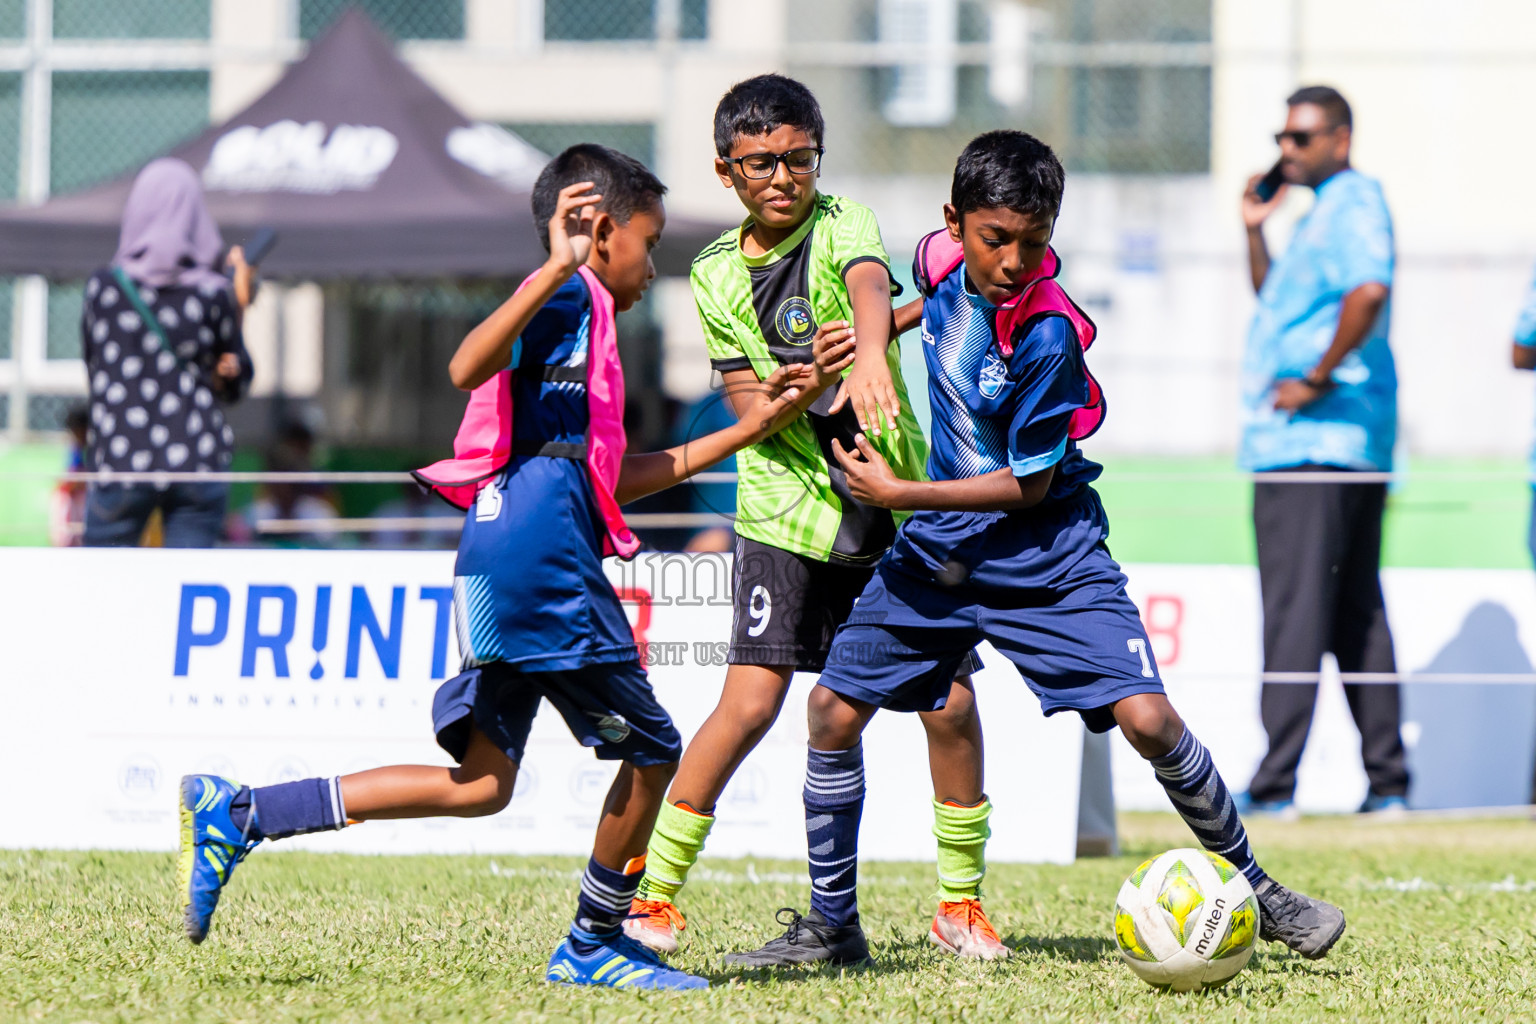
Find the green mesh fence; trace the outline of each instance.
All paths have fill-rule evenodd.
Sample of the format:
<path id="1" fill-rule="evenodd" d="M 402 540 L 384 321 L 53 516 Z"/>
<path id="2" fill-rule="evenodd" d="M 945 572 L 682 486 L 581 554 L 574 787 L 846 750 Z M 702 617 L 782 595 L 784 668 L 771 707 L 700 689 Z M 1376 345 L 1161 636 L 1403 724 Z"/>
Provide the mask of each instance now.
<path id="1" fill-rule="evenodd" d="M 388 36 L 398 39 L 424 39 L 447 40 L 463 39 L 465 35 L 465 0 L 299 0 L 299 30 L 302 38 L 311 39 L 318 35 L 349 6 L 360 6 Z"/>
<path id="2" fill-rule="evenodd" d="M 655 167 L 655 125 L 647 123 L 547 123 L 507 123 L 504 127 L 548 155 L 553 156 L 569 146 L 580 143 L 596 143 L 610 147 L 635 158 L 651 167 Z"/>
<path id="3" fill-rule="evenodd" d="M 109 3 L 98 0 L 53 0 L 53 35 L 59 39 L 207 39 L 210 35 L 210 0 L 113 0 Z"/>
<path id="4" fill-rule="evenodd" d="M 50 359 L 79 359 L 83 356 L 80 329 L 84 297 L 83 282 L 50 282 L 48 290 L 47 317 L 46 357 Z M 112 253 L 103 253 L 101 258 L 104 265 L 110 260 Z"/>
<path id="5" fill-rule="evenodd" d="M 78 406 L 86 405 L 88 400 L 84 393 L 77 395 L 33 394 L 27 395 L 27 424 L 29 429 L 35 431 L 61 431 L 65 429 L 66 418 L 70 410 Z"/>
<path id="6" fill-rule="evenodd" d="M 202 71 L 140 72 L 91 72 L 60 72 L 53 75 L 51 189 L 55 194 L 78 189 L 129 171 L 207 126 L 209 115 L 209 75 Z"/>
<path id="7" fill-rule="evenodd" d="M 26 0 L 0 0 L 0 40 L 18 39 L 25 36 L 26 30 Z"/>
<path id="8" fill-rule="evenodd" d="M 657 37 L 658 0 L 544 0 L 544 38 L 549 41 L 636 41 L 653 40 Z M 680 0 L 678 37 L 685 40 L 705 39 L 708 33 L 707 0 Z"/>

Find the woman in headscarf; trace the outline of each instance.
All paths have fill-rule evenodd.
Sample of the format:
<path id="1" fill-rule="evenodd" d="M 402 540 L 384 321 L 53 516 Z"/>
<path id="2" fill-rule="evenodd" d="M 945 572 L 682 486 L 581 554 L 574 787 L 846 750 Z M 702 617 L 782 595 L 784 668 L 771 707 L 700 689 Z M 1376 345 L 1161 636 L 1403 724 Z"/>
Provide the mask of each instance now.
<path id="1" fill-rule="evenodd" d="M 237 246 L 227 254 L 228 277 L 216 266 L 223 240 L 207 209 L 196 171 L 180 160 L 165 158 L 152 161 L 138 175 L 124 209 L 119 247 L 111 265 L 96 272 L 87 282 L 82 320 L 83 351 L 90 384 L 89 464 L 97 470 L 199 472 L 228 470 L 232 459 L 233 433 L 220 406 L 241 398 L 253 373 L 243 341 L 240 319 L 252 296 L 254 273 Z M 154 508 L 162 510 L 166 547 L 210 547 L 221 537 L 228 493 L 228 484 L 124 482 L 92 485 L 86 504 L 84 543 L 89 546 L 136 546 Z"/>

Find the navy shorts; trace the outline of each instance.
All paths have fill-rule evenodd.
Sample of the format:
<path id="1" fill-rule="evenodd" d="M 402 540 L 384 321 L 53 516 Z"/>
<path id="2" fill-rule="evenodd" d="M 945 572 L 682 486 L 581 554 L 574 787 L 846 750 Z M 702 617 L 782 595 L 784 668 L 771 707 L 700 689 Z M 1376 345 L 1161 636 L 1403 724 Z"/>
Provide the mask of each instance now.
<path id="1" fill-rule="evenodd" d="M 890 710 L 929 711 L 943 707 L 957 667 L 978 642 L 988 640 L 1017 667 L 1048 715 L 1065 710 L 1079 711 L 1090 731 L 1103 732 L 1115 726 L 1109 706 L 1128 695 L 1164 692 L 1153 654 L 1136 606 L 1125 592 L 1126 579 L 1102 542 L 1107 529 L 1095 494 L 1091 499 L 1064 503 L 1058 508 L 1018 513 L 918 513 L 909 518 L 834 643 L 819 683 L 840 694 Z"/>
<path id="2" fill-rule="evenodd" d="M 617 661 L 558 671 L 522 672 L 515 666 L 497 662 L 470 669 L 440 685 L 433 700 L 433 723 L 438 743 L 460 763 L 465 758 L 472 726 L 483 733 L 515 763 L 521 763 L 529 732 L 541 701 L 547 699 L 559 711 L 573 735 L 583 746 L 592 747 L 597 758 L 647 766 L 677 762 L 683 753 L 681 739 L 667 712 L 657 702 L 644 670 L 635 661 Z"/>
<path id="3" fill-rule="evenodd" d="M 837 631 L 848 620 L 856 602 L 875 572 L 875 565 L 850 565 L 821 561 L 737 535 L 733 575 L 733 622 L 727 664 L 794 667 L 798 672 L 823 672 Z M 981 669 L 979 656 L 972 656 L 963 662 L 957 672 L 962 676 Z"/>

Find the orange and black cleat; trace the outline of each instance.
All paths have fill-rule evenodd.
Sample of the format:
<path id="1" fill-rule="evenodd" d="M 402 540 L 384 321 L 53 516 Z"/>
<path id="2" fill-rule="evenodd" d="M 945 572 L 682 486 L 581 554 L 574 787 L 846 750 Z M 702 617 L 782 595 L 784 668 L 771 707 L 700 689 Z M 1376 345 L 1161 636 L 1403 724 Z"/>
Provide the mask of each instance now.
<path id="1" fill-rule="evenodd" d="M 941 902 L 929 934 L 930 942 L 955 955 L 990 960 L 1011 956 L 1011 950 L 1003 944 L 987 917 L 979 900 L 969 899 L 951 902 Z"/>
<path id="2" fill-rule="evenodd" d="M 678 934 L 687 928 L 685 917 L 671 901 L 637 898 L 633 900 L 629 916 L 623 923 L 623 931 L 628 937 L 657 952 L 672 953 L 678 949 Z"/>

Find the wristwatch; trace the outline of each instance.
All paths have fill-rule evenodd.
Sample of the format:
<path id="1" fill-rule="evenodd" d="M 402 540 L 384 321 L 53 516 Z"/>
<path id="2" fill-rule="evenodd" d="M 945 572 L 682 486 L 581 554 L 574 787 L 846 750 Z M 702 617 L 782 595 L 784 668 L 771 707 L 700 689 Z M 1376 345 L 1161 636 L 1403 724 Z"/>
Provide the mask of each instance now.
<path id="1" fill-rule="evenodd" d="M 1315 367 L 1305 374 L 1302 379 L 1308 386 L 1317 391 L 1324 392 L 1330 390 L 1335 386 L 1335 382 L 1330 375 L 1319 375 Z"/>

